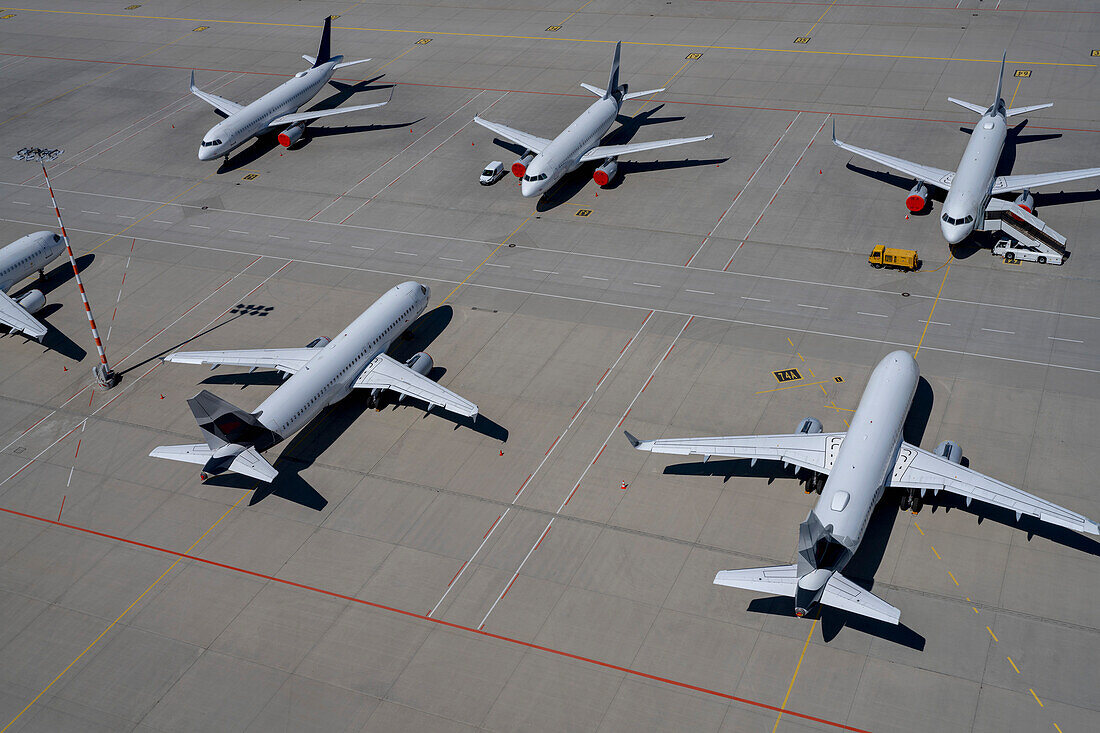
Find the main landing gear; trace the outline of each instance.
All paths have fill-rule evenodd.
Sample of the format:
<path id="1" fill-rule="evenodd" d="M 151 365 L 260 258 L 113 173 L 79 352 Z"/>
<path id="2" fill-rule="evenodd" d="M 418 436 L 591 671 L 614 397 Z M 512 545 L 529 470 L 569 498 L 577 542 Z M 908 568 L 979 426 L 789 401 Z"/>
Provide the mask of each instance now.
<path id="1" fill-rule="evenodd" d="M 923 499 L 921 496 L 920 489 L 904 489 L 900 501 L 900 506 L 902 510 L 909 510 L 916 515 L 923 506 Z"/>
<path id="2" fill-rule="evenodd" d="M 821 494 L 826 481 L 826 476 L 817 472 L 813 472 L 806 480 L 804 486 L 805 493 L 809 494 L 814 493 Z"/>

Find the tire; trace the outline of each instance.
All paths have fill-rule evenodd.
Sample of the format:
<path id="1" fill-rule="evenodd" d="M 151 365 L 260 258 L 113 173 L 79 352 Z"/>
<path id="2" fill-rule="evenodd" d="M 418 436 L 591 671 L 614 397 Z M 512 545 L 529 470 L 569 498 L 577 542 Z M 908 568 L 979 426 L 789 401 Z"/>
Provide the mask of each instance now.
<path id="1" fill-rule="evenodd" d="M 1038 264 L 1046 264 L 1047 260 L 1048 259 L 1044 256 L 1039 256 L 1037 260 Z"/>
<path id="2" fill-rule="evenodd" d="M 883 264 L 879 263 L 872 263 L 871 266 L 875 269 L 881 269 L 883 268 Z"/>
<path id="3" fill-rule="evenodd" d="M 919 271 L 924 263 L 922 261 L 918 259 L 915 264 L 914 271 Z"/>
<path id="4" fill-rule="evenodd" d="M 1015 254 L 1010 251 L 1006 251 L 1004 255 L 1004 260 L 1007 262 L 1013 262 L 1015 259 Z"/>

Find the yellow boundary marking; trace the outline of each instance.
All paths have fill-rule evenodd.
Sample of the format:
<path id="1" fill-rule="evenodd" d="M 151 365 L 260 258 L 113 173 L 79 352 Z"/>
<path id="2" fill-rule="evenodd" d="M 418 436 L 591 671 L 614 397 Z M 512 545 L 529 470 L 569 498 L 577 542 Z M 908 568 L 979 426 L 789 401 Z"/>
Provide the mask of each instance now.
<path id="1" fill-rule="evenodd" d="M 156 585 L 200 542 L 213 530 L 215 526 L 237 506 L 250 492 L 246 492 L 228 509 L 179 557 L 151 584 L 90 644 L 60 673 L 0 731 L 2 733 L 6 731 L 32 706 L 74 665 L 90 650 Z"/>
<path id="2" fill-rule="evenodd" d="M 504 240 L 494 249 L 492 253 L 487 257 L 460 283 L 439 303 L 439 306 L 443 305 L 447 300 L 479 270 L 481 266 L 488 262 L 496 253 L 503 246 L 530 221 L 534 214 L 527 217 L 522 224 L 518 227 Z"/>
<path id="3" fill-rule="evenodd" d="M 108 237 L 92 248 L 87 252 L 93 252 L 99 247 L 120 236 L 139 223 L 168 206 L 198 185 L 206 180 L 211 174 L 208 175 L 197 181 L 186 189 L 152 211 L 138 219 L 122 230 Z"/>
<path id="4" fill-rule="evenodd" d="M 1040 700 L 1035 692 L 1032 688 L 1029 688 L 1029 690 L 1033 696 L 1040 706 L 1041 707 L 1045 707 L 1041 700 Z"/>
<path id="5" fill-rule="evenodd" d="M 558 26 L 564 26 L 566 22 L 567 22 L 578 13 L 586 8 L 590 5 L 593 0 L 589 0 L 585 4 L 572 13 L 563 21 Z"/>
<path id="6" fill-rule="evenodd" d="M 800 666 L 803 660 L 818 620 L 814 618 L 809 632 L 806 638 L 803 648 L 787 691 L 780 709 L 785 709 L 799 672 Z M 778 715 L 773 728 L 772 733 L 776 731 L 782 716 L 782 710 Z"/>
<path id="7" fill-rule="evenodd" d="M 1006 656 L 1006 658 L 1012 666 L 1014 670 L 1015 670 L 1017 674 L 1021 674 L 1019 669 L 1010 656 Z"/>
<path id="8" fill-rule="evenodd" d="M 931 548 L 936 557 L 942 561 L 942 558 L 933 546 L 930 545 Z"/>
<path id="9" fill-rule="evenodd" d="M 987 630 L 995 642 L 999 643 L 999 640 L 989 626 L 986 626 Z"/>
<path id="10" fill-rule="evenodd" d="M 957 580 L 953 574 L 949 569 L 947 572 L 957 587 L 959 586 L 959 584 Z"/>
<path id="11" fill-rule="evenodd" d="M 320 25 L 225 19 L 208 19 L 105 13 L 86 11 L 46 9 L 11 8 L 16 11 L 83 15 L 103 17 L 197 23 L 235 24 L 277 27 L 321 29 Z M 780 49 L 747 47 L 707 46 L 708 49 L 734 51 L 810 54 L 954 62 L 1000 63 L 999 59 L 953 58 L 924 56 L 799 49 Z M 575 43 L 595 43 L 606 44 L 612 42 L 596 39 L 490 34 L 438 31 L 428 31 L 421 29 L 396 29 L 353 27 L 337 27 L 344 31 L 391 33 L 430 34 L 441 36 L 548 41 Z M 623 45 L 633 45 L 678 48 L 698 48 L 698 44 L 691 44 L 633 41 L 623 41 Z M 1038 61 L 1018 61 L 1033 65 L 1095 68 L 1099 64 Z"/>
<path id="12" fill-rule="evenodd" d="M 932 308 L 924 327 L 922 334 L 915 351 L 914 356 L 918 355 L 927 331 L 930 324 L 947 278 L 949 274 L 953 255 L 948 260 L 941 285 L 934 300 Z"/>
<path id="13" fill-rule="evenodd" d="M 805 35 L 809 37 L 816 26 L 820 23 L 835 4 L 837 0 L 833 0 L 825 11 L 817 21 L 813 25 Z"/>
<path id="14" fill-rule="evenodd" d="M 1019 89 L 1023 76 L 1017 82 L 1016 88 L 1008 105 L 1011 109 L 1012 104 Z"/>

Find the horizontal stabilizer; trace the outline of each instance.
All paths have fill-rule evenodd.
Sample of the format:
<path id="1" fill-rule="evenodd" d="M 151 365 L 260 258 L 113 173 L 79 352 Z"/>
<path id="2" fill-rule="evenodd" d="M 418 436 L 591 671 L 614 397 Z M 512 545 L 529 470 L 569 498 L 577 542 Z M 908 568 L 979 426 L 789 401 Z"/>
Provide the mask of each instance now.
<path id="1" fill-rule="evenodd" d="M 605 97 L 607 94 L 606 90 L 583 82 L 579 85 L 587 90 L 600 97 Z"/>
<path id="2" fill-rule="evenodd" d="M 305 60 L 312 65 L 316 64 L 316 57 L 314 56 L 303 54 L 301 57 Z"/>
<path id="3" fill-rule="evenodd" d="M 352 61 L 342 62 L 335 65 L 334 69 L 339 69 L 351 66 L 368 62 L 373 59 L 370 58 Z"/>
<path id="4" fill-rule="evenodd" d="M 1054 103 L 1047 103 L 1043 104 L 1014 108 L 1006 109 L 1006 117 L 1011 117 L 1017 115 L 1024 114 L 1041 109 L 1052 107 Z"/>
<path id="5" fill-rule="evenodd" d="M 259 454 L 255 447 L 250 447 L 238 454 L 230 465 L 228 470 L 270 484 L 278 475 L 278 471 Z"/>
<path id="6" fill-rule="evenodd" d="M 715 577 L 714 584 L 786 596 L 794 597 L 798 578 L 796 565 L 785 565 L 733 570 L 727 570 L 718 572 Z"/>
<path id="7" fill-rule="evenodd" d="M 974 103 L 951 97 L 948 97 L 949 101 L 974 112 L 980 115 L 984 115 L 988 108 Z"/>
<path id="8" fill-rule="evenodd" d="M 206 443 L 200 444 L 158 446 L 150 452 L 149 456 L 165 459 L 204 465 L 213 456 L 213 451 Z"/>
<path id="9" fill-rule="evenodd" d="M 651 95 L 665 90 L 665 88 L 657 88 L 659 89 L 654 89 L 628 93 L 623 96 L 623 101 L 626 101 Z"/>
<path id="10" fill-rule="evenodd" d="M 900 610 L 844 577 L 839 573 L 834 573 L 826 585 L 819 603 L 895 625 L 900 623 Z"/>

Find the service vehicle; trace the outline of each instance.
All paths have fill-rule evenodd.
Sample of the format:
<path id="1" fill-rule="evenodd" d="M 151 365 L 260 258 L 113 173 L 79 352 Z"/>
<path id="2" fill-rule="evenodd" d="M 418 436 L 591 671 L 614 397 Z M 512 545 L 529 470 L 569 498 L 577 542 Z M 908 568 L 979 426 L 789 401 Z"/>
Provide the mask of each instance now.
<path id="1" fill-rule="evenodd" d="M 875 246 L 868 258 L 868 262 L 876 269 L 880 269 L 884 267 L 910 271 L 915 271 L 920 269 L 922 262 L 918 259 L 916 251 L 889 247 L 880 244 Z"/>

